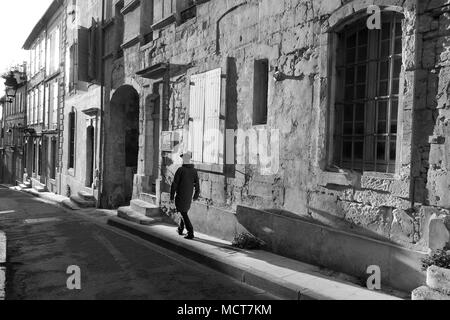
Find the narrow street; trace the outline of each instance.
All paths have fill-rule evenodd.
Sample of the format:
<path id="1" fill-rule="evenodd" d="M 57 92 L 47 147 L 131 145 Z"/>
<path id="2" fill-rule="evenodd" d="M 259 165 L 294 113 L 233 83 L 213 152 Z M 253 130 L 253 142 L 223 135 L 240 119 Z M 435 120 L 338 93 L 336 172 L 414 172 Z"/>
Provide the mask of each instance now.
<path id="1" fill-rule="evenodd" d="M 185 258 L 106 225 L 101 213 L 95 216 L 67 211 L 26 194 L 9 190 L 0 187 L 0 229 L 6 233 L 8 240 L 8 257 L 6 281 L 6 300 L 46 300 L 50 299 L 63 300 L 125 299 L 154 300 L 262 300 L 275 298 L 263 291 L 246 286 L 219 273 Z M 81 290 L 69 290 L 66 283 L 70 275 L 66 273 L 69 266 L 78 266 L 81 271 Z"/>

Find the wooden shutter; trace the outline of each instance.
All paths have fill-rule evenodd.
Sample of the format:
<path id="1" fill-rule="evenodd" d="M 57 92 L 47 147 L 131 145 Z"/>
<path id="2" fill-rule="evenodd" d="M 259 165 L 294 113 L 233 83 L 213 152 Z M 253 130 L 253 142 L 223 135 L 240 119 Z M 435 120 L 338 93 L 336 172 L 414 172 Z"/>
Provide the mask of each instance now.
<path id="1" fill-rule="evenodd" d="M 221 145 L 220 118 L 221 87 L 221 69 L 215 69 L 204 74 L 206 84 L 205 93 L 205 117 L 204 140 L 204 155 L 203 159 L 205 163 L 212 164 L 219 164 L 219 146 Z"/>
<path id="2" fill-rule="evenodd" d="M 57 81 L 56 80 L 53 84 L 52 93 L 53 96 L 52 97 L 53 100 L 52 105 L 52 120 L 51 124 L 53 128 L 53 129 L 57 129 L 58 118 L 58 114 L 59 108 L 58 109 L 59 101 L 58 103 L 59 91 L 58 93 L 59 86 Z"/>
<path id="3" fill-rule="evenodd" d="M 193 155 L 193 162 L 203 162 L 203 143 L 204 121 L 204 112 L 205 83 L 203 75 L 195 75 L 191 76 L 190 95 L 190 110 L 189 112 L 191 121 L 189 127 L 189 148 Z"/>
<path id="4" fill-rule="evenodd" d="M 77 46 L 78 50 L 76 59 L 78 66 L 78 80 L 80 81 L 89 82 L 89 29 L 82 27 L 78 28 L 78 42 Z"/>
<path id="5" fill-rule="evenodd" d="M 44 91 L 45 90 L 44 85 L 40 85 L 39 90 L 39 109 L 39 123 L 43 123 L 44 119 L 45 106 Z"/>
<path id="6" fill-rule="evenodd" d="M 51 56 L 52 52 L 52 39 L 53 33 L 49 34 L 46 40 L 46 74 L 47 76 L 52 74 Z"/>
<path id="7" fill-rule="evenodd" d="M 51 108 L 50 89 L 50 85 L 46 85 L 45 88 L 45 98 L 44 111 L 45 127 L 49 129 L 50 127 L 50 112 Z"/>
<path id="8" fill-rule="evenodd" d="M 97 76 L 97 29 L 98 31 L 97 24 L 95 20 L 96 19 L 92 19 L 92 25 L 89 31 L 88 55 L 88 74 L 89 80 L 95 80 Z"/>
<path id="9" fill-rule="evenodd" d="M 60 30 L 59 25 L 56 29 L 52 38 L 53 40 L 53 59 L 53 69 L 55 72 L 59 70 L 60 66 L 60 43 L 61 39 L 60 34 Z"/>

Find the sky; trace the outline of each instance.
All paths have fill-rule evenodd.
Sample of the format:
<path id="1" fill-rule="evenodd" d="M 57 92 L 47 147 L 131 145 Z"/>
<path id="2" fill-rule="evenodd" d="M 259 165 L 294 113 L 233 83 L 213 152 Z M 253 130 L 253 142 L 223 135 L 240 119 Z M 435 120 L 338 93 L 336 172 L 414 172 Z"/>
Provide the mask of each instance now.
<path id="1" fill-rule="evenodd" d="M 29 34 L 51 4 L 52 0 L 3 0 L 1 4 L 0 17 L 0 75 L 9 69 L 10 66 L 13 66 L 27 60 L 28 56 L 22 47 Z M 0 96 L 4 95 L 3 79 L 0 79 Z"/>

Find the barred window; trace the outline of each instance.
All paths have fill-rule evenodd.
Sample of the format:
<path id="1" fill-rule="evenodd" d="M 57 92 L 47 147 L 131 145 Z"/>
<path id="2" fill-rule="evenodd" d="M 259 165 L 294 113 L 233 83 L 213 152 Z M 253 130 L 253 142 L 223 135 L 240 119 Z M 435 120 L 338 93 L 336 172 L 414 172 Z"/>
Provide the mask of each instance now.
<path id="1" fill-rule="evenodd" d="M 400 77 L 402 65 L 402 15 L 395 13 L 382 13 L 382 30 L 368 30 L 366 23 L 366 17 L 347 26 L 338 35 L 338 50 L 336 60 L 336 78 L 334 156 L 334 164 L 341 168 L 362 172 L 369 171 L 388 173 L 394 173 L 397 154 L 397 132 L 399 105 L 399 99 Z"/>

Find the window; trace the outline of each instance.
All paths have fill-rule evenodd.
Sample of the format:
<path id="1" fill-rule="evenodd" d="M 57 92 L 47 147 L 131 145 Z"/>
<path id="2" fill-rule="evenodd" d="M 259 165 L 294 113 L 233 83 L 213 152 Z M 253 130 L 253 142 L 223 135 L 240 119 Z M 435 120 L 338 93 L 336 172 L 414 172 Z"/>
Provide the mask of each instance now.
<path id="1" fill-rule="evenodd" d="M 367 171 L 394 173 L 397 153 L 397 129 L 399 98 L 399 87 L 402 64 L 402 17 L 397 14 L 382 14 L 382 30 L 368 30 L 365 19 L 346 27 L 338 36 L 338 52 L 336 64 L 336 86 L 334 164 L 339 167 L 362 172 Z"/>
<path id="2" fill-rule="evenodd" d="M 33 174 L 36 174 L 37 155 L 38 150 L 37 141 L 35 140 L 33 144 L 33 153 L 32 170 Z"/>
<path id="3" fill-rule="evenodd" d="M 43 84 L 39 86 L 38 93 L 39 97 L 38 104 L 38 110 L 37 108 L 38 116 L 37 118 L 38 124 L 42 124 L 44 120 L 44 114 L 45 110 L 44 103 L 45 102 L 44 97 L 44 86 Z"/>
<path id="4" fill-rule="evenodd" d="M 47 75 L 51 75 L 59 70 L 60 60 L 60 31 L 59 27 L 55 27 L 49 34 L 47 40 Z"/>
<path id="5" fill-rule="evenodd" d="M 45 111 L 46 119 L 46 127 L 51 130 L 57 129 L 58 107 L 58 81 L 53 81 L 46 86 L 46 113 Z"/>
<path id="6" fill-rule="evenodd" d="M 56 172 L 57 154 L 57 142 L 56 138 L 52 138 L 51 140 L 50 155 L 50 179 L 53 179 L 53 181 L 56 177 Z"/>
<path id="7" fill-rule="evenodd" d="M 73 169 L 75 164 L 75 123 L 75 112 L 71 112 L 69 115 L 69 127 L 68 125 L 69 131 L 69 140 L 68 167 L 69 169 Z"/>
<path id="8" fill-rule="evenodd" d="M 104 17 L 105 21 L 107 21 L 111 19 L 112 18 L 113 8 L 113 0 L 106 0 L 105 3 L 105 13 L 104 11 L 105 16 Z"/>
<path id="9" fill-rule="evenodd" d="M 67 63 L 68 69 L 68 74 L 67 76 L 69 81 L 68 82 L 69 87 L 68 88 L 69 92 L 75 89 L 76 77 L 75 73 L 77 68 L 76 53 L 77 49 L 77 45 L 73 44 L 70 48 L 69 54 L 69 58 L 66 63 Z"/>
<path id="10" fill-rule="evenodd" d="M 37 115 L 38 97 L 38 93 L 37 89 L 34 89 L 33 92 L 33 124 L 37 124 L 38 120 L 37 119 Z"/>
<path id="11" fill-rule="evenodd" d="M 122 47 L 121 47 L 124 42 L 124 18 L 122 13 L 121 12 L 123 8 L 123 2 L 119 2 L 121 3 L 116 4 L 115 11 L 115 15 L 116 19 L 115 24 L 116 37 L 115 42 L 115 50 L 116 50 L 115 54 L 116 54 L 115 58 L 119 58 L 123 56 L 123 51 Z"/>
<path id="12" fill-rule="evenodd" d="M 191 77 L 190 97 L 190 108 L 189 143 L 190 149 L 193 153 L 193 161 L 198 162 L 212 164 L 221 164 L 223 156 L 219 153 L 223 146 L 223 140 L 219 137 L 223 136 L 220 119 L 221 111 L 221 69 L 217 69 L 201 74 L 195 75 Z"/>
<path id="13" fill-rule="evenodd" d="M 175 12 L 176 4 L 176 0 L 154 0 L 154 20 L 153 18 L 154 23 L 155 23 L 169 17 L 170 16 Z"/>
<path id="14" fill-rule="evenodd" d="M 52 101 L 51 121 L 50 125 L 52 126 L 52 129 L 57 129 L 58 118 L 58 114 L 59 108 L 58 109 L 59 103 L 59 96 L 58 91 L 59 87 L 57 81 L 55 81 L 52 86 L 52 93 L 51 97 Z"/>
<path id="15" fill-rule="evenodd" d="M 42 146 L 42 138 L 40 138 L 38 144 L 38 176 L 41 176 L 42 174 L 42 163 L 43 165 L 42 157 L 43 153 Z"/>
<path id="16" fill-rule="evenodd" d="M 30 125 L 31 123 L 31 93 L 28 93 L 28 104 L 26 110 L 27 110 L 26 115 L 27 113 L 27 124 Z"/>
<path id="17" fill-rule="evenodd" d="M 254 89 L 253 112 L 253 125 L 263 125 L 267 124 L 268 104 L 268 90 L 269 68 L 268 60 L 264 59 L 265 60 L 256 60 L 254 66 Z"/>
<path id="18" fill-rule="evenodd" d="M 39 68 L 38 72 L 39 71 L 45 68 L 45 39 L 41 39 L 39 43 L 39 57 L 40 61 Z"/>
<path id="19" fill-rule="evenodd" d="M 153 0 L 153 23 L 156 24 L 176 14 L 177 18 L 182 22 L 196 16 L 196 8 L 194 0 Z"/>

